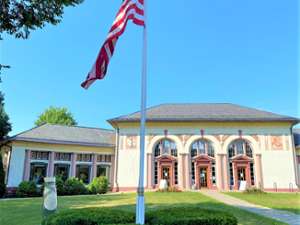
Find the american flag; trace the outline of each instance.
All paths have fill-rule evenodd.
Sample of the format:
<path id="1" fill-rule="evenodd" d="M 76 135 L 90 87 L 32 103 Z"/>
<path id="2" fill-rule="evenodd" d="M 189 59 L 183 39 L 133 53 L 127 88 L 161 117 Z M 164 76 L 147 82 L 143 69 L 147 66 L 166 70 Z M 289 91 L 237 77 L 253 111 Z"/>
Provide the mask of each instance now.
<path id="1" fill-rule="evenodd" d="M 111 58 L 114 52 L 117 40 L 122 35 L 125 30 L 128 20 L 132 20 L 136 25 L 144 26 L 144 0 L 124 0 L 116 16 L 115 20 L 103 45 L 102 46 L 95 62 L 85 81 L 80 85 L 84 88 L 87 89 L 95 80 L 99 79 L 103 79 L 106 74 L 108 65 Z"/>

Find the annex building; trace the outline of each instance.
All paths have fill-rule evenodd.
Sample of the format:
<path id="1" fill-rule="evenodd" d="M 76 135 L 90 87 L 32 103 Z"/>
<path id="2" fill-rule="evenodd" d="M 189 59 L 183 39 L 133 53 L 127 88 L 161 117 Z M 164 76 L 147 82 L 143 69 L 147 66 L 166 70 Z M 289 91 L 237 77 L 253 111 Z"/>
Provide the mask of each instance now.
<path id="1" fill-rule="evenodd" d="M 300 183 L 299 175 L 300 163 L 300 131 L 292 128 L 300 121 L 295 118 L 232 104 L 223 104 L 164 104 L 152 107 L 147 109 L 145 164 L 145 188 L 150 189 L 157 189 L 162 179 L 166 180 L 169 186 L 184 190 L 203 188 L 225 190 L 239 190 L 242 186 L 262 188 L 267 191 L 297 191 Z M 107 120 L 113 128 L 112 130 L 74 126 L 66 126 L 45 124 L 9 138 L 1 146 L 5 168 L 7 172 L 7 187 L 12 191 L 24 180 L 32 180 L 39 184 L 43 183 L 43 177 L 61 175 L 65 180 L 69 177 L 77 177 L 87 184 L 96 176 L 107 176 L 113 191 L 131 191 L 137 189 L 139 166 L 139 125 L 140 113 L 138 112 Z"/>

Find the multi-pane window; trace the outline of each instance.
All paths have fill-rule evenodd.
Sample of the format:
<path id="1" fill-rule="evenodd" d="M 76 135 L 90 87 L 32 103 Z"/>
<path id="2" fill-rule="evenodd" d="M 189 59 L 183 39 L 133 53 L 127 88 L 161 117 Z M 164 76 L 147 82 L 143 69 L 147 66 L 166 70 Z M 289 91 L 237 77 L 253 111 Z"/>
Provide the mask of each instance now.
<path id="1" fill-rule="evenodd" d="M 48 160 L 49 158 L 49 152 L 39 151 L 31 151 L 31 160 Z"/>
<path id="2" fill-rule="evenodd" d="M 174 182 L 176 186 L 178 183 L 178 164 L 176 161 L 174 164 Z"/>
<path id="3" fill-rule="evenodd" d="M 246 151 L 246 155 L 251 158 L 253 157 L 253 155 L 251 147 L 248 142 L 245 143 Z"/>
<path id="4" fill-rule="evenodd" d="M 64 153 L 56 152 L 55 155 L 55 160 L 58 161 L 70 161 L 71 159 L 71 153 Z"/>
<path id="5" fill-rule="evenodd" d="M 92 160 L 92 154 L 77 154 L 77 161 L 86 162 L 91 162 Z"/>
<path id="6" fill-rule="evenodd" d="M 111 155 L 104 154 L 102 155 L 97 155 L 97 162 L 109 162 L 109 164 L 112 160 L 112 159 Z"/>
<path id="7" fill-rule="evenodd" d="M 197 156 L 197 149 L 193 149 L 195 148 L 191 149 L 191 156 L 192 158 L 196 156 Z"/>
<path id="8" fill-rule="evenodd" d="M 250 179 L 251 185 L 254 185 L 255 183 L 254 170 L 253 156 L 253 152 L 250 144 L 246 141 L 242 139 L 238 139 L 230 144 L 228 148 L 229 163 L 230 171 L 230 185 L 233 186 L 234 184 L 234 172 L 233 170 L 234 156 L 241 155 L 249 157 L 250 165 L 250 171 L 249 171 L 251 176 Z M 239 179 L 239 177 L 235 178 L 238 179 Z"/>
<path id="9" fill-rule="evenodd" d="M 155 162 L 154 165 L 154 184 L 158 184 L 158 162 Z"/>
<path id="10" fill-rule="evenodd" d="M 91 166 L 87 165 L 77 165 L 76 168 L 76 177 L 83 182 L 87 184 L 89 183 L 90 179 Z"/>
<path id="11" fill-rule="evenodd" d="M 110 174 L 110 166 L 106 165 L 98 165 L 97 168 L 97 177 L 101 176 L 105 176 L 105 177 L 109 178 Z"/>
<path id="12" fill-rule="evenodd" d="M 154 152 L 155 157 L 157 157 L 161 155 L 171 155 L 175 157 L 177 157 L 177 148 L 175 142 L 172 141 L 167 139 L 162 139 L 156 146 Z"/>
<path id="13" fill-rule="evenodd" d="M 45 178 L 47 174 L 47 168 L 48 164 L 46 163 L 35 163 L 35 162 L 30 164 L 30 180 L 34 182 L 35 184 L 39 185 L 43 184 L 44 180 L 44 176 Z"/>
<path id="14" fill-rule="evenodd" d="M 69 164 L 61 164 L 59 163 L 54 165 L 54 174 L 55 176 L 59 176 L 61 177 L 63 181 L 67 180 L 69 176 L 70 166 Z"/>
<path id="15" fill-rule="evenodd" d="M 195 164 L 193 161 L 191 164 L 191 170 L 192 184 L 195 184 Z"/>
<path id="16" fill-rule="evenodd" d="M 252 149 L 250 145 L 247 141 L 243 140 L 237 140 L 235 141 L 229 145 L 228 152 L 229 158 L 231 158 L 235 156 L 236 155 L 246 155 L 251 158 L 253 157 L 253 153 Z"/>
<path id="17" fill-rule="evenodd" d="M 216 185 L 216 173 L 215 162 L 213 162 L 212 165 L 211 170 L 212 168 L 211 174 L 212 184 L 215 185 Z"/>
<path id="18" fill-rule="evenodd" d="M 191 146 L 191 157 L 194 157 L 198 155 L 202 155 L 206 154 L 212 157 L 216 156 L 215 155 L 213 146 L 211 142 L 206 140 L 201 139 L 194 142 Z"/>
<path id="19" fill-rule="evenodd" d="M 235 156 L 235 152 L 234 147 L 233 145 L 230 145 L 228 149 L 228 154 L 229 158 L 233 158 L 231 157 Z"/>
<path id="20" fill-rule="evenodd" d="M 250 163 L 250 169 L 251 181 L 251 185 L 254 185 L 255 183 L 254 168 L 254 164 L 252 163 Z"/>
<path id="21" fill-rule="evenodd" d="M 233 186 L 234 184 L 233 168 L 233 165 L 230 161 L 229 165 L 230 175 L 230 185 Z"/>

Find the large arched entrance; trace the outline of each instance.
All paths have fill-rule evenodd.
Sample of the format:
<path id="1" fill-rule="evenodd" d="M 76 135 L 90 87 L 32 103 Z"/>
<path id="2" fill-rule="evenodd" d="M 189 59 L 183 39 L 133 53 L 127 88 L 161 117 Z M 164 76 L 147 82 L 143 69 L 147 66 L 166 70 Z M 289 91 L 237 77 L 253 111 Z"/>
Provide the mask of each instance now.
<path id="1" fill-rule="evenodd" d="M 178 162 L 177 155 L 178 157 L 177 148 L 175 142 L 169 139 L 166 138 L 161 140 L 155 145 L 154 152 L 154 182 L 157 187 L 162 179 L 166 180 L 169 187 L 176 186 L 178 183 Z"/>
<path id="2" fill-rule="evenodd" d="M 228 150 L 229 167 L 230 179 L 230 183 L 231 189 L 237 190 L 242 189 L 256 185 L 255 184 L 254 168 L 253 151 L 249 142 L 243 139 L 239 139 L 234 141 L 229 145 Z"/>
<path id="3" fill-rule="evenodd" d="M 192 185 L 197 189 L 203 188 L 207 188 L 212 189 L 216 184 L 215 158 L 215 154 L 213 146 L 211 142 L 205 139 L 199 139 L 191 144 L 190 152 L 191 164 L 191 171 Z"/>

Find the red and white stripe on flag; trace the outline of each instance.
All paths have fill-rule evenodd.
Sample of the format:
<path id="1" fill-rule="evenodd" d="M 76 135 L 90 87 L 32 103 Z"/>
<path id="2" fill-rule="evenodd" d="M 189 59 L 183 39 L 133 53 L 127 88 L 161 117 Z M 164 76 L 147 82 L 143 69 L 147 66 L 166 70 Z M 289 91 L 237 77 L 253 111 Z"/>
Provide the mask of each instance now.
<path id="1" fill-rule="evenodd" d="M 136 25 L 144 26 L 144 0 L 124 0 L 119 10 L 107 37 L 103 45 L 102 46 L 95 62 L 85 81 L 80 85 L 84 88 L 87 89 L 95 80 L 99 79 L 103 79 L 106 74 L 108 65 L 111 58 L 114 52 L 117 40 L 122 35 L 125 30 L 128 20 L 132 20 Z"/>

